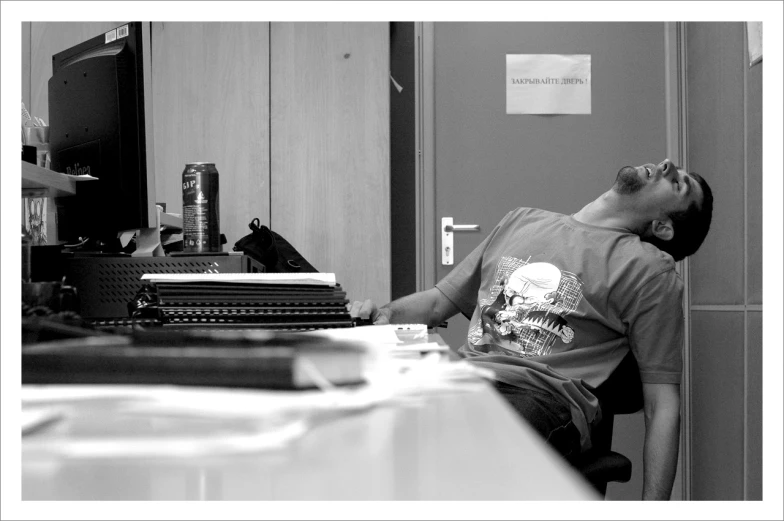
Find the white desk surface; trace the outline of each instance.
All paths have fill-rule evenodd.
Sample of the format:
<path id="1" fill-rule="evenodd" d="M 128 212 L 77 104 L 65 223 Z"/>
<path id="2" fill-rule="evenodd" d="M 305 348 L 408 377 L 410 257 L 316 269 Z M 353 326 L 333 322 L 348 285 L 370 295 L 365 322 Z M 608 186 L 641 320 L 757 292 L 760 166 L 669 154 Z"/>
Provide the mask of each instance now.
<path id="1" fill-rule="evenodd" d="M 580 500 L 599 499 L 582 479 L 542 442 L 534 432 L 518 418 L 489 384 L 481 383 L 462 390 L 431 392 L 419 405 L 385 405 L 321 421 L 281 447 L 230 454 L 213 453 L 186 457 L 179 455 L 140 456 L 126 455 L 80 456 L 45 453 L 31 447 L 44 441 L 57 442 L 58 437 L 89 436 L 89 432 L 75 433 L 67 419 L 23 438 L 22 497 L 26 500 L 492 500 Z M 110 427 L 111 415 L 95 421 L 106 422 L 107 430 L 117 433 L 121 426 Z"/>
<path id="2" fill-rule="evenodd" d="M 329 413 L 292 429 L 290 422 L 266 431 L 292 434 L 286 441 L 261 447 L 252 441 L 254 428 L 236 420 L 202 422 L 193 418 L 149 414 L 147 405 L 129 415 L 125 406 L 141 398 L 133 386 L 135 399 L 122 398 L 121 387 L 101 386 L 102 391 L 121 395 L 99 400 L 62 399 L 81 386 L 23 386 L 22 400 L 43 389 L 66 414 L 22 438 L 22 500 L 591 500 L 600 499 L 583 478 L 560 458 L 487 382 L 477 378 L 445 388 L 414 389 L 415 401 L 386 402 L 351 412 Z M 224 403 L 246 408 L 269 425 L 265 417 L 283 404 L 300 404 L 303 395 L 265 391 L 237 391 L 203 388 L 189 389 L 170 387 L 178 398 L 184 392 L 187 405 L 221 411 Z M 105 452 L 95 451 L 91 441 L 97 441 Z M 428 340 L 443 343 L 438 335 L 428 335 Z M 91 447 L 86 451 L 59 449 Z M 236 399 L 225 394 L 238 392 Z"/>

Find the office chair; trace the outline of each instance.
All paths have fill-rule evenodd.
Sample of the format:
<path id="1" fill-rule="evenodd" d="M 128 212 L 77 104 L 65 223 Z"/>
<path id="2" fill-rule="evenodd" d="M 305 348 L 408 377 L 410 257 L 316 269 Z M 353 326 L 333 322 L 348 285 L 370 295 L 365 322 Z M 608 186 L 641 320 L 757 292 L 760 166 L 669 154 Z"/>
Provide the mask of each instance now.
<path id="1" fill-rule="evenodd" d="M 641 410 L 643 406 L 642 385 L 636 360 L 630 351 L 606 381 L 592 392 L 599 400 L 602 411 L 602 419 L 593 429 L 591 434 L 592 448 L 572 463 L 601 496 L 605 496 L 608 482 L 628 482 L 631 477 L 632 464 L 628 458 L 611 450 L 614 414 L 630 414 Z"/>

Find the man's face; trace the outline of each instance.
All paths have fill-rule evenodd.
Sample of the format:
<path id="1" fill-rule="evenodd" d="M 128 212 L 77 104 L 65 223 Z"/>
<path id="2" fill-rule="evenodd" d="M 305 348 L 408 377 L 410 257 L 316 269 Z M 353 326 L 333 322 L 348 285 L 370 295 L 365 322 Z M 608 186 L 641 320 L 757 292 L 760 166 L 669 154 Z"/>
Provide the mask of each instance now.
<path id="1" fill-rule="evenodd" d="M 702 189 L 698 181 L 683 170 L 679 170 L 670 160 L 666 159 L 658 164 L 647 164 L 636 167 L 626 166 L 620 169 L 613 190 L 622 195 L 634 195 L 637 200 L 635 204 L 642 213 L 665 216 L 673 212 L 686 210 L 695 200 L 701 206 L 703 197 Z"/>

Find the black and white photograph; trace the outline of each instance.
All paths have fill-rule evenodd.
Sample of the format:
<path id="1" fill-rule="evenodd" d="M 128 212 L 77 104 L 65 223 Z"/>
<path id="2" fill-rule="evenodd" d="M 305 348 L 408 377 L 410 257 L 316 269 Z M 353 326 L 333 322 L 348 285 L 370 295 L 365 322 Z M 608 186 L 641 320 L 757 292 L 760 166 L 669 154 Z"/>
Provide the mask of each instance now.
<path id="1" fill-rule="evenodd" d="M 297 2 L 46 2 L 2 0 L 2 368 L 2 519 L 782 519 L 782 136 L 782 2 Z M 21 102 L 21 183 L 11 116 Z M 7 241 L 21 227 L 21 252 Z"/>

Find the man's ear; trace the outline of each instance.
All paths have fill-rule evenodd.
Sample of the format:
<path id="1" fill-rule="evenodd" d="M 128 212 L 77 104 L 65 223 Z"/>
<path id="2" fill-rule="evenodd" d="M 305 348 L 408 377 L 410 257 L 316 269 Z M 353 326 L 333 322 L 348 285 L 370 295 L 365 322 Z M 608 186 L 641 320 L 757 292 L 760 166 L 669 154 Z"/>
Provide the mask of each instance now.
<path id="1" fill-rule="evenodd" d="M 648 229 L 648 234 L 656 237 L 661 240 L 666 241 L 672 240 L 674 236 L 674 231 L 673 224 L 671 219 L 666 219 L 662 220 L 653 220 Z"/>

